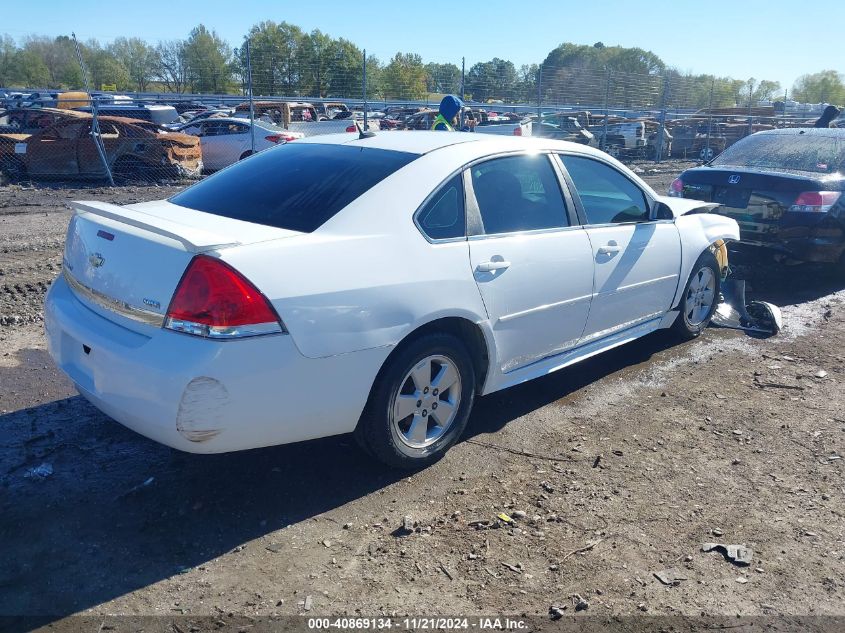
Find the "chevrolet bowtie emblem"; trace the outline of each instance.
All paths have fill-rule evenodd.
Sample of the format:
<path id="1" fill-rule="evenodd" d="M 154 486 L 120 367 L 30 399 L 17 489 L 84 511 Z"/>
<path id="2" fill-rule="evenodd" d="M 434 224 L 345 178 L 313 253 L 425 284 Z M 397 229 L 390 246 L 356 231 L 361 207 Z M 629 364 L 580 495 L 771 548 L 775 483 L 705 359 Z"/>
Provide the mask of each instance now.
<path id="1" fill-rule="evenodd" d="M 99 253 L 94 253 L 89 256 L 88 261 L 92 267 L 97 268 L 102 267 L 105 261 L 103 256 Z"/>

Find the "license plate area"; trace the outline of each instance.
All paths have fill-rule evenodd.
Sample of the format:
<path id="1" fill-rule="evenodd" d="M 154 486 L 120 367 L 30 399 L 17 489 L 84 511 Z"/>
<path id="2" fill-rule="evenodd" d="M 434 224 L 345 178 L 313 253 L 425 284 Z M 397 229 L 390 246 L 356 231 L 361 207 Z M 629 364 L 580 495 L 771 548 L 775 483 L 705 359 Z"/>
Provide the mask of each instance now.
<path id="1" fill-rule="evenodd" d="M 715 189 L 713 201 L 734 209 L 747 209 L 751 194 L 751 190 L 725 187 L 718 187 Z"/>
<path id="2" fill-rule="evenodd" d="M 88 390 L 93 392 L 94 380 L 94 371 L 93 364 L 96 354 L 92 347 L 78 340 L 67 333 L 62 333 L 62 356 L 64 368 L 72 380 Z"/>

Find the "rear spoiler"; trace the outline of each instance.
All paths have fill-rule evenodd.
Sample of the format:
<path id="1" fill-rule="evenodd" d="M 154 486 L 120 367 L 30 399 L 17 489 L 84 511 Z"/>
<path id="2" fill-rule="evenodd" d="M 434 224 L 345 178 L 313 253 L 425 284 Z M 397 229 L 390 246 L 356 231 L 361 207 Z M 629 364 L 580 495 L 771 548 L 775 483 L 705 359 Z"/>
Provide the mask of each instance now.
<path id="1" fill-rule="evenodd" d="M 240 245 L 240 242 L 233 241 L 225 236 L 139 211 L 105 202 L 95 201 L 74 201 L 68 204 L 77 215 L 92 214 L 154 233 L 180 242 L 188 252 L 197 253 L 210 250 Z"/>

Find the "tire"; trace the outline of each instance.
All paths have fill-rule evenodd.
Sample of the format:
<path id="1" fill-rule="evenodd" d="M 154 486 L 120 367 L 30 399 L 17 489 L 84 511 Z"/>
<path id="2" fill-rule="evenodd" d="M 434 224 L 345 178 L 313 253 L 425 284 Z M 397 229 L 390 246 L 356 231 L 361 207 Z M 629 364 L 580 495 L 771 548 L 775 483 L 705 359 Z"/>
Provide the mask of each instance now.
<path id="1" fill-rule="evenodd" d="M 115 161 L 112 167 L 112 177 L 117 182 L 123 183 L 153 180 L 150 168 L 146 163 L 132 156 L 123 156 Z"/>
<path id="2" fill-rule="evenodd" d="M 246 150 L 239 158 L 239 161 L 244 159 L 252 155 L 254 153 L 250 150 Z"/>
<path id="3" fill-rule="evenodd" d="M 720 293 L 720 272 L 718 263 L 714 255 L 708 251 L 701 255 L 694 266 L 679 305 L 679 314 L 672 327 L 675 333 L 679 335 L 682 339 L 689 340 L 696 338 L 707 328 L 718 304 Z"/>
<path id="4" fill-rule="evenodd" d="M 833 264 L 832 268 L 833 268 L 834 277 L 840 281 L 845 281 L 845 252 L 843 252 L 839 259 L 837 263 Z"/>
<path id="5" fill-rule="evenodd" d="M 356 440 L 367 453 L 390 467 L 407 470 L 424 468 L 440 459 L 459 438 L 465 429 L 474 400 L 476 379 L 473 363 L 463 343 L 453 335 L 444 333 L 431 333 L 402 344 L 388 359 L 375 381 L 366 406 L 354 433 Z M 438 385 L 445 382 L 449 383 L 438 393 Z"/>
<path id="6" fill-rule="evenodd" d="M 700 160 L 705 161 L 703 162 L 708 162 L 714 158 L 718 152 L 712 147 L 705 147 L 700 150 L 699 155 Z"/>

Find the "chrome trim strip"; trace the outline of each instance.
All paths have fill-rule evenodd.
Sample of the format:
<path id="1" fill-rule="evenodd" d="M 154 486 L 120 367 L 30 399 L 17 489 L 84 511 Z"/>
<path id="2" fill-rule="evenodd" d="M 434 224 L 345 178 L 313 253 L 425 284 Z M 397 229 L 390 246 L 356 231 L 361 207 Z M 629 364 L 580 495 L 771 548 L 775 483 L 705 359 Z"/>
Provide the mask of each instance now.
<path id="1" fill-rule="evenodd" d="M 130 305 L 124 302 L 108 296 L 83 284 L 72 275 L 65 264 L 63 268 L 63 275 L 65 280 L 74 292 L 100 307 L 132 320 L 157 327 L 162 327 L 164 320 L 164 315 L 156 313 Z"/>
<path id="2" fill-rule="evenodd" d="M 498 239 L 512 237 L 518 237 L 550 234 L 555 233 L 560 233 L 578 230 L 585 230 L 585 227 L 581 225 L 574 225 L 570 226 L 556 227 L 515 231 L 502 233 L 484 234 L 472 235 L 465 238 L 469 241 L 474 241 L 490 239 Z"/>
<path id="3" fill-rule="evenodd" d="M 619 287 L 614 291 L 606 293 L 597 293 L 606 295 L 613 294 L 624 291 L 664 281 L 677 278 L 678 274 L 672 274 L 661 277 L 643 281 Z"/>
<path id="4" fill-rule="evenodd" d="M 216 340 L 228 340 L 275 334 L 287 334 L 280 322 L 270 322 L 239 326 L 212 326 L 179 319 L 166 318 L 164 328 L 180 333 Z"/>
<path id="5" fill-rule="evenodd" d="M 524 316 L 535 313 L 544 311 L 565 305 L 592 299 L 594 295 L 583 295 L 585 296 L 578 297 L 536 307 L 502 316 L 497 320 L 500 322 L 505 322 Z"/>

